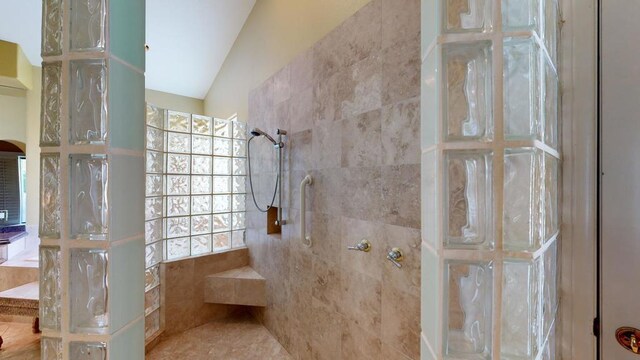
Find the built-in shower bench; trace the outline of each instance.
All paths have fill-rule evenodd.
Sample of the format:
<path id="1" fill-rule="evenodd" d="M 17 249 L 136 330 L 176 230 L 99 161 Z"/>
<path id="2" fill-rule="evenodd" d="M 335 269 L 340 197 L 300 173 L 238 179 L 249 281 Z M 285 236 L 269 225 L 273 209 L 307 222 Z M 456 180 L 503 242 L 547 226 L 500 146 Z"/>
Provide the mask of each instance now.
<path id="1" fill-rule="evenodd" d="M 255 306 L 266 306 L 266 282 L 264 278 L 248 265 L 243 267 L 237 268 L 213 274 L 206 276 L 205 283 L 205 302 L 210 303 L 240 305 Z"/>

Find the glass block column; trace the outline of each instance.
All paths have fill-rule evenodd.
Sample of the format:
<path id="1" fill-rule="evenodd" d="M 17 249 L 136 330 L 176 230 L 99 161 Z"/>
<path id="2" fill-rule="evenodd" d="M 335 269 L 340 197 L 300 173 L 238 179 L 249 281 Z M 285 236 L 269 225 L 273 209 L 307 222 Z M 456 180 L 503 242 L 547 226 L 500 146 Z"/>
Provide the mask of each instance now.
<path id="1" fill-rule="evenodd" d="M 423 62 L 422 67 L 422 208 L 423 239 L 422 290 L 422 359 L 554 359 L 556 353 L 554 337 L 558 305 L 559 177 L 560 155 L 558 129 L 558 76 L 556 67 L 558 32 L 558 6 L 556 0 L 423 0 L 422 5 Z"/>
<path id="2" fill-rule="evenodd" d="M 144 182 L 144 0 L 43 0 L 42 38 L 43 74 L 40 144 L 41 148 L 40 201 L 41 207 L 40 230 L 40 323 L 42 331 L 42 359 L 110 359 L 143 358 L 144 354 Z"/>

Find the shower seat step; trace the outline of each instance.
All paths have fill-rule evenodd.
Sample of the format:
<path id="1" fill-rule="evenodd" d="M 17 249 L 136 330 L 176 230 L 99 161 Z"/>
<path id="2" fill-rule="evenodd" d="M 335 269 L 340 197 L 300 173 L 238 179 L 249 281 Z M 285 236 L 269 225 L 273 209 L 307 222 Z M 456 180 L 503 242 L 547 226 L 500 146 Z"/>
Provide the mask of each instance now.
<path id="1" fill-rule="evenodd" d="M 205 290 L 205 302 L 210 303 L 240 305 L 255 306 L 266 306 L 266 282 L 264 278 L 249 266 L 246 266 L 234 269 L 206 276 Z"/>

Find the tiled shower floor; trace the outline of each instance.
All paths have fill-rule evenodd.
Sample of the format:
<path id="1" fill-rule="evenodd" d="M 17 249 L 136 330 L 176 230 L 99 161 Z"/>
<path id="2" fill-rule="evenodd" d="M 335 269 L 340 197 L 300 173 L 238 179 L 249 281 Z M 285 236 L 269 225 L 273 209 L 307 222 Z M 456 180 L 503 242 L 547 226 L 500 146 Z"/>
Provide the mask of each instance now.
<path id="1" fill-rule="evenodd" d="M 252 316 L 245 316 L 217 322 L 212 322 L 196 328 L 168 337 L 160 343 L 146 356 L 146 360 L 170 360 L 178 359 L 201 360 L 289 360 L 293 359 L 274 337 L 260 324 Z"/>

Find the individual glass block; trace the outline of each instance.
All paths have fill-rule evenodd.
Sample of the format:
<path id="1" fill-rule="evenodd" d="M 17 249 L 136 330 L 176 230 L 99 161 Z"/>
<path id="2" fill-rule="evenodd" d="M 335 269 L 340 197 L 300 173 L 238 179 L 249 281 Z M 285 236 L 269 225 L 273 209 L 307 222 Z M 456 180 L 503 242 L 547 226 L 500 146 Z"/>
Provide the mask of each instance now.
<path id="1" fill-rule="evenodd" d="M 214 156 L 213 161 L 213 172 L 214 174 L 223 175 L 230 175 L 231 173 L 231 159 L 229 158 L 217 157 Z"/>
<path id="2" fill-rule="evenodd" d="M 199 255 L 211 252 L 212 243 L 211 242 L 211 234 L 203 235 L 193 236 L 191 239 L 191 256 Z"/>
<path id="3" fill-rule="evenodd" d="M 157 265 L 145 270 L 145 291 L 148 291 L 153 288 L 160 284 L 160 274 L 159 265 Z"/>
<path id="4" fill-rule="evenodd" d="M 173 174 L 189 174 L 190 170 L 191 156 L 187 155 L 167 154 L 167 172 Z"/>
<path id="5" fill-rule="evenodd" d="M 233 195 L 232 204 L 232 208 L 234 212 L 245 211 L 246 209 L 246 196 L 242 194 L 240 195 Z"/>
<path id="6" fill-rule="evenodd" d="M 162 242 L 156 242 L 145 247 L 145 267 L 149 268 L 158 264 L 162 261 L 163 257 L 163 251 Z"/>
<path id="7" fill-rule="evenodd" d="M 214 195 L 213 198 L 213 213 L 230 212 L 231 210 L 231 202 L 230 204 L 231 197 L 228 195 Z"/>
<path id="8" fill-rule="evenodd" d="M 173 218 L 167 218 L 167 237 L 172 238 L 188 236 L 190 235 L 190 218 L 187 216 L 183 217 Z"/>
<path id="9" fill-rule="evenodd" d="M 228 213 L 224 214 L 219 214 L 213 215 L 213 231 L 221 231 L 230 230 L 231 228 L 231 215 Z"/>
<path id="10" fill-rule="evenodd" d="M 225 233 L 221 233 L 213 234 L 213 251 L 220 251 L 230 249 L 230 233 L 226 232 Z"/>
<path id="11" fill-rule="evenodd" d="M 40 155 L 41 166 L 40 173 L 40 214 L 39 231 L 40 237 L 45 238 L 60 239 L 61 207 L 60 159 L 59 154 L 46 154 L 44 153 Z"/>
<path id="12" fill-rule="evenodd" d="M 145 243 L 152 243 L 161 240 L 163 236 L 163 222 L 161 218 L 145 222 Z"/>
<path id="13" fill-rule="evenodd" d="M 446 151 L 445 156 L 445 196 L 444 203 L 446 207 L 444 217 L 445 247 L 472 248 L 492 248 L 494 236 L 494 223 L 493 219 L 494 207 L 492 184 L 493 171 L 492 158 L 492 151 Z"/>
<path id="14" fill-rule="evenodd" d="M 243 140 L 235 140 L 234 138 L 233 145 L 233 156 L 236 157 L 246 157 L 247 151 L 247 142 Z"/>
<path id="15" fill-rule="evenodd" d="M 105 36 L 106 20 L 106 0 L 71 0 L 70 27 L 69 36 L 70 34 L 70 51 L 103 51 L 106 44 Z"/>
<path id="16" fill-rule="evenodd" d="M 206 175 L 212 173 L 212 156 L 201 156 L 194 155 L 192 158 L 192 174 Z"/>
<path id="17" fill-rule="evenodd" d="M 148 315 L 160 307 L 160 287 L 158 286 L 149 291 L 145 291 L 145 315 Z"/>
<path id="18" fill-rule="evenodd" d="M 70 130 L 70 144 L 101 144 L 105 142 L 107 135 L 107 66 L 105 60 L 71 60 L 70 65 L 69 104 Z"/>
<path id="19" fill-rule="evenodd" d="M 213 119 L 209 117 L 198 115 L 192 115 L 193 123 L 193 133 L 196 134 L 211 135 L 212 131 L 212 125 Z"/>
<path id="20" fill-rule="evenodd" d="M 147 174 L 149 175 L 146 175 L 146 196 L 161 196 L 162 194 L 162 176 L 160 175 L 155 175 L 151 174 L 151 175 Z"/>
<path id="21" fill-rule="evenodd" d="M 70 159 L 71 166 L 70 187 L 70 209 L 71 237 L 75 239 L 82 238 L 93 240 L 103 240 L 107 239 L 109 212 L 107 196 L 108 164 L 106 155 L 71 154 Z"/>
<path id="22" fill-rule="evenodd" d="M 491 342 L 492 338 L 492 302 L 493 284 L 492 263 L 482 262 L 477 263 L 451 260 L 446 260 L 445 265 L 444 277 L 446 285 L 445 289 L 444 338 L 444 350 L 446 358 L 490 359 L 492 354 Z"/>
<path id="23" fill-rule="evenodd" d="M 236 230 L 231 233 L 232 239 L 232 246 L 233 248 L 237 248 L 246 246 L 245 239 L 245 230 Z"/>
<path id="24" fill-rule="evenodd" d="M 163 123 L 164 125 L 164 110 L 147 103 L 146 108 L 146 121 L 147 125 L 160 129 L 164 128 Z"/>
<path id="25" fill-rule="evenodd" d="M 502 292 L 502 307 L 501 322 L 502 326 L 501 337 L 501 347 L 502 358 L 534 359 L 537 353 L 539 334 L 538 318 L 539 298 L 539 284 L 538 279 L 540 261 L 531 262 L 527 261 L 506 260 L 503 267 Z"/>
<path id="26" fill-rule="evenodd" d="M 246 177 L 244 176 L 234 176 L 233 178 L 232 191 L 234 193 L 246 193 Z"/>
<path id="27" fill-rule="evenodd" d="M 39 271 L 40 275 L 39 290 L 39 297 L 40 305 L 39 309 L 40 328 L 45 329 L 59 331 L 61 326 L 61 293 L 62 289 L 61 278 L 61 253 L 59 247 L 41 246 L 39 250 Z"/>
<path id="28" fill-rule="evenodd" d="M 243 212 L 241 213 L 233 213 L 232 218 L 232 229 L 235 230 L 243 229 L 246 227 L 245 220 L 245 213 Z"/>
<path id="29" fill-rule="evenodd" d="M 70 342 L 70 359 L 77 360 L 107 360 L 107 347 L 105 343 L 95 342 Z"/>
<path id="30" fill-rule="evenodd" d="M 534 251 L 539 247 L 542 242 L 543 231 L 542 196 L 542 182 L 543 168 L 541 151 L 533 148 L 519 148 L 517 149 L 506 149 L 504 157 L 504 188 L 503 247 L 508 250 L 525 251 L 529 250 Z"/>
<path id="31" fill-rule="evenodd" d="M 162 217 L 163 211 L 163 203 L 162 198 L 146 198 L 145 201 L 145 220 L 151 220 L 156 219 Z"/>
<path id="32" fill-rule="evenodd" d="M 232 125 L 230 121 L 229 120 L 221 119 L 215 119 L 214 122 L 214 135 L 218 137 L 224 137 L 228 138 L 232 136 Z"/>
<path id="33" fill-rule="evenodd" d="M 234 158 L 233 161 L 233 175 L 246 175 L 246 159 L 242 158 Z"/>
<path id="34" fill-rule="evenodd" d="M 191 133 L 191 115 L 187 113 L 183 113 L 174 111 L 168 111 L 167 114 L 168 116 L 166 129 L 170 131 L 174 131 L 186 133 Z"/>
<path id="35" fill-rule="evenodd" d="M 191 221 L 191 234 L 194 235 L 210 233 L 212 230 L 211 215 L 199 215 L 197 216 L 192 216 Z"/>
<path id="36" fill-rule="evenodd" d="M 43 2 L 42 15 L 41 54 L 43 56 L 53 56 L 62 54 L 62 42 L 63 20 L 63 0 L 45 0 Z"/>
<path id="37" fill-rule="evenodd" d="M 42 72 L 41 122 L 40 129 L 40 146 L 60 146 L 60 125 L 61 113 L 62 91 L 62 62 L 52 62 L 50 63 L 43 63 Z M 53 1 L 49 0 L 44 2 L 46 8 L 46 4 Z"/>
<path id="38" fill-rule="evenodd" d="M 162 153 L 153 151 L 146 151 L 146 173 L 152 173 L 161 174 L 163 171 L 163 164 L 164 158 Z"/>
<path id="39" fill-rule="evenodd" d="M 485 32 L 491 30 L 491 0 L 443 0 L 444 10 L 443 32 L 448 33 L 479 32 Z"/>
<path id="40" fill-rule="evenodd" d="M 544 142 L 553 148 L 558 148 L 558 123 L 559 115 L 558 104 L 559 100 L 558 91 L 558 78 L 554 70 L 547 60 L 543 60 L 544 74 L 544 93 L 542 97 L 543 104 L 542 109 L 544 113 Z"/>
<path id="41" fill-rule="evenodd" d="M 491 59 L 492 47 L 490 41 L 480 41 L 472 43 L 453 43 L 443 45 L 443 63 L 444 69 L 442 73 L 443 99 L 443 114 L 445 137 L 447 141 L 466 140 L 489 140 L 493 138 L 492 75 L 492 63 Z"/>
<path id="42" fill-rule="evenodd" d="M 160 331 L 160 311 L 158 310 L 145 317 L 145 339 L 149 339 Z"/>
<path id="43" fill-rule="evenodd" d="M 172 133 L 168 133 L 168 152 L 181 153 L 186 154 L 191 153 L 191 136 L 188 134 Z"/>
<path id="44" fill-rule="evenodd" d="M 167 175 L 167 195 L 188 195 L 190 192 L 190 176 L 174 175 Z"/>
<path id="45" fill-rule="evenodd" d="M 192 138 L 192 153 L 196 154 L 211 155 L 212 153 L 212 138 L 207 136 L 203 136 L 193 135 Z"/>
<path id="46" fill-rule="evenodd" d="M 190 214 L 190 196 L 169 196 L 166 198 L 167 204 L 167 216 L 182 216 Z"/>
<path id="47" fill-rule="evenodd" d="M 543 259 L 542 290 L 542 336 L 543 338 L 548 335 L 556 318 L 558 307 L 558 287 L 559 283 L 558 278 L 558 241 L 554 241 L 544 253 Z"/>
<path id="48" fill-rule="evenodd" d="M 229 176 L 214 176 L 213 179 L 213 193 L 224 193 L 222 194 L 230 193 L 231 191 L 230 185 L 231 181 L 231 177 Z"/>
<path id="49" fill-rule="evenodd" d="M 212 180 L 211 176 L 191 176 L 192 186 L 192 194 L 211 194 L 212 184 Z M 215 163 L 215 158 L 214 161 Z"/>
<path id="50" fill-rule="evenodd" d="M 191 208 L 191 214 L 208 214 L 212 212 L 211 196 L 207 195 L 203 195 L 201 196 L 192 196 L 191 199 L 192 203 Z"/>
<path id="51" fill-rule="evenodd" d="M 221 138 L 214 138 L 214 145 L 213 154 L 219 156 L 231 156 L 232 154 L 232 140 Z"/>
<path id="52" fill-rule="evenodd" d="M 63 360 L 62 354 L 63 348 L 61 339 L 57 338 L 43 337 L 41 339 L 41 360 Z"/>
<path id="53" fill-rule="evenodd" d="M 71 328 L 71 333 L 107 333 L 109 320 L 107 305 L 108 293 L 107 268 L 108 255 L 106 250 L 84 249 L 71 249 L 69 284 L 70 290 L 69 296 L 70 300 Z"/>
<path id="54" fill-rule="evenodd" d="M 166 258 L 169 260 L 186 257 L 190 255 L 190 240 L 187 236 L 187 238 L 181 238 L 171 239 L 167 240 L 167 254 Z"/>
<path id="55" fill-rule="evenodd" d="M 164 151 L 164 131 L 151 127 L 147 127 L 146 134 L 146 148 L 152 150 L 160 151 Z"/>
<path id="56" fill-rule="evenodd" d="M 545 153 L 545 175 L 544 179 L 545 183 L 544 210 L 544 218 L 545 227 L 544 242 L 548 241 L 559 231 L 559 193 L 558 189 L 559 181 L 559 162 L 557 158 Z"/>
<path id="57" fill-rule="evenodd" d="M 557 52 L 559 13 L 558 4 L 558 0 L 540 0 L 544 2 L 544 28 L 541 33 L 548 53 L 554 63 L 557 63 Z"/>
<path id="58" fill-rule="evenodd" d="M 534 39 L 530 38 L 506 38 L 504 42 L 504 68 L 503 72 L 504 90 L 503 98 L 504 102 L 504 120 L 505 138 L 510 139 L 529 139 L 540 138 L 541 131 L 540 110 L 540 100 L 539 49 Z"/>
<path id="59" fill-rule="evenodd" d="M 503 26 L 506 31 L 527 30 L 534 30 L 538 28 L 540 13 L 540 7 L 539 0 L 502 0 L 502 18 Z"/>
<path id="60" fill-rule="evenodd" d="M 233 138 L 236 139 L 246 139 L 247 137 L 247 127 L 246 123 L 243 123 L 238 121 L 234 121 L 232 122 L 233 126 Z"/>

